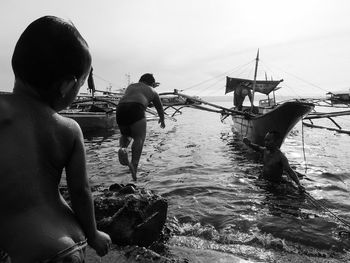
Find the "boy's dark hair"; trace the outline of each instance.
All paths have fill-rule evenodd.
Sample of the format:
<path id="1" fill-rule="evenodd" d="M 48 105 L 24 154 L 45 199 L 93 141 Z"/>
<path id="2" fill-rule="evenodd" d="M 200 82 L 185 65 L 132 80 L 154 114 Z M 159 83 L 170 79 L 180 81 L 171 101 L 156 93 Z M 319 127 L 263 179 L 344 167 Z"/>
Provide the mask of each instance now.
<path id="1" fill-rule="evenodd" d="M 56 81 L 68 76 L 79 78 L 87 71 L 91 64 L 91 56 L 88 50 L 87 44 L 73 24 L 54 16 L 44 16 L 31 23 L 25 30 L 20 37 L 15 47 L 12 59 L 12 66 L 15 77 L 30 85 L 37 90 L 41 97 L 50 103 L 52 99 L 56 96 L 57 90 L 53 89 L 52 84 Z"/>
<path id="2" fill-rule="evenodd" d="M 154 76 L 150 73 L 145 73 L 147 74 L 142 75 L 139 81 L 140 82 L 142 82 L 150 86 L 154 86 L 156 82 Z"/>

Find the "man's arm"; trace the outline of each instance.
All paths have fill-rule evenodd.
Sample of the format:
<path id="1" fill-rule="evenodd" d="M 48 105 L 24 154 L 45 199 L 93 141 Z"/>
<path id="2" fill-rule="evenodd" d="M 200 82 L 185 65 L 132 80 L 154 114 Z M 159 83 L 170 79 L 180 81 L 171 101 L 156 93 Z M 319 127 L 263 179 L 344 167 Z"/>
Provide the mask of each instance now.
<path id="1" fill-rule="evenodd" d="M 294 170 L 290 167 L 288 160 L 285 155 L 281 152 L 281 159 L 283 166 L 284 169 L 292 180 L 293 180 L 301 191 L 305 191 L 304 187 L 301 185 L 297 175 Z"/>
<path id="2" fill-rule="evenodd" d="M 68 188 L 74 213 L 86 236 L 89 244 L 92 248 L 96 250 L 97 254 L 101 256 L 105 255 L 108 251 L 111 241 L 109 235 L 97 230 L 94 212 L 94 207 L 87 175 L 86 170 L 86 165 L 85 150 L 82 132 L 78 124 L 76 122 L 74 127 L 73 127 L 76 139 L 75 140 L 71 155 L 65 168 Z"/>
<path id="3" fill-rule="evenodd" d="M 165 127 L 164 118 L 164 113 L 163 106 L 161 102 L 160 98 L 157 92 L 154 91 L 154 97 L 152 101 L 157 111 L 159 117 L 159 121 L 161 128 L 163 128 Z"/>
<path id="4" fill-rule="evenodd" d="M 264 152 L 265 148 L 251 142 L 248 138 L 244 137 L 243 140 L 244 143 L 251 148 L 256 151 L 262 153 Z"/>

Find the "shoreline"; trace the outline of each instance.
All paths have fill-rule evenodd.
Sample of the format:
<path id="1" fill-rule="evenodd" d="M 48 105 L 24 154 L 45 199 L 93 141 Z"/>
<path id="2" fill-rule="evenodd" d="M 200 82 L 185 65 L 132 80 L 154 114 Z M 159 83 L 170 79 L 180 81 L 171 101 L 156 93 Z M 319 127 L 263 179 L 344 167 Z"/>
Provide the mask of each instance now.
<path id="1" fill-rule="evenodd" d="M 114 262 L 123 263 L 160 263 L 206 263 L 210 262 L 231 263 L 241 263 L 256 262 L 249 260 L 249 261 L 231 254 L 207 249 L 198 249 L 176 246 L 168 247 L 171 251 L 172 257 L 165 257 L 145 248 L 141 247 L 131 246 L 133 247 L 119 248 L 114 247 L 105 257 L 99 257 L 94 250 L 89 247 L 87 248 L 85 262 L 88 263 L 116 263 Z"/>

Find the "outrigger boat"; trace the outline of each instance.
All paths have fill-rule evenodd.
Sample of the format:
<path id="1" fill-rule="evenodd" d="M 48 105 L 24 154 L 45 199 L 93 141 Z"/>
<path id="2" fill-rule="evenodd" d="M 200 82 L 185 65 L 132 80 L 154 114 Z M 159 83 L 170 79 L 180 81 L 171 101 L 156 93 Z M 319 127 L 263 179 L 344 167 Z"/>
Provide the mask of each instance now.
<path id="1" fill-rule="evenodd" d="M 350 115 L 350 111 L 348 110 L 346 111 L 326 112 L 315 112 L 311 113 L 303 119 L 303 123 L 306 127 L 317 128 L 325 129 L 338 132 L 339 133 L 349 134 L 350 136 L 350 130 L 343 129 L 339 123 L 334 119 L 335 117 L 344 116 L 348 116 Z M 322 125 L 318 125 L 314 123 L 314 120 L 319 119 L 323 119 L 326 118 L 330 120 L 335 126 L 336 127 L 331 127 Z M 310 122 L 306 122 L 307 119 Z"/>
<path id="2" fill-rule="evenodd" d="M 289 133 L 297 123 L 314 109 L 314 104 L 304 100 L 292 100 L 276 103 L 275 96 L 275 91 L 281 87 L 277 87 L 283 80 L 274 81 L 262 80 L 256 80 L 258 62 L 259 58 L 259 51 L 257 53 L 254 80 L 243 79 L 226 77 L 226 94 L 233 91 L 239 87 L 252 90 L 253 97 L 252 102 L 254 99 L 254 93 L 257 92 L 267 95 L 267 99 L 259 100 L 259 107 L 249 107 L 243 106 L 242 109 L 234 108 L 227 108 L 222 106 L 207 102 L 201 99 L 181 93 L 177 90 L 170 94 L 177 96 L 191 103 L 185 103 L 180 107 L 189 107 L 197 109 L 220 113 L 223 120 L 229 116 L 232 116 L 233 124 L 233 129 L 241 138 L 246 137 L 253 142 L 262 146 L 264 145 L 264 138 L 267 132 L 272 131 L 276 131 L 280 133 L 281 137 L 279 144 L 280 147 Z M 173 105 L 173 108 L 181 109 L 177 105 Z M 272 91 L 273 97 L 269 96 Z M 181 113 L 178 110 L 174 113 Z"/>
<path id="3" fill-rule="evenodd" d="M 333 131 L 350 135 L 350 130 L 343 127 L 342 128 L 343 124 L 348 124 L 344 118 L 340 120 L 336 117 L 349 116 L 350 112 L 349 108 L 350 106 L 349 92 L 338 92 L 336 93 L 332 92 L 328 92 L 326 99 L 319 98 L 317 99 L 307 99 L 311 102 L 315 104 L 318 108 L 318 110 L 311 113 L 303 119 L 303 125 L 307 127 L 325 129 Z M 327 119 L 331 122 L 331 126 L 323 121 L 319 121 L 317 120 Z"/>
<path id="4" fill-rule="evenodd" d="M 84 132 L 101 129 L 109 129 L 117 127 L 116 119 L 115 110 L 120 98 L 120 95 L 108 93 L 110 94 L 100 95 L 102 96 L 81 95 L 74 101 L 70 107 L 66 109 L 59 112 L 63 116 L 71 118 L 78 122 L 81 128 Z"/>
<path id="5" fill-rule="evenodd" d="M 289 101 L 279 104 L 275 104 L 269 107 L 261 106 L 258 107 L 258 112 L 253 114 L 251 113 L 244 115 L 239 115 L 237 114 L 232 116 L 233 122 L 233 128 L 242 138 L 246 137 L 255 144 L 264 145 L 264 136 L 270 131 L 277 131 L 281 135 L 281 139 L 279 143 L 280 147 L 289 133 L 297 123 L 313 109 L 313 105 L 308 103 L 302 102 L 296 100 L 294 101 Z"/>
<path id="6" fill-rule="evenodd" d="M 109 129 L 113 128 L 117 126 L 115 113 L 117 104 L 119 103 L 119 101 L 123 94 L 122 92 L 117 93 L 109 91 L 96 90 L 93 75 L 93 71 L 92 67 L 87 81 L 90 94 L 86 94 L 78 96 L 72 104 L 66 109 L 59 112 L 62 115 L 74 119 L 80 126 L 83 132 L 94 130 L 103 129 Z M 103 95 L 95 95 L 96 91 Z"/>
<path id="7" fill-rule="evenodd" d="M 267 99 L 261 100 L 260 99 L 258 107 L 249 107 L 243 106 L 240 112 L 244 114 L 233 114 L 232 117 L 234 131 L 242 137 L 246 137 L 255 144 L 264 145 L 264 138 L 267 132 L 272 131 L 277 131 L 281 135 L 280 146 L 281 146 L 288 134 L 300 120 L 314 109 L 314 104 L 299 100 L 293 100 L 277 103 L 275 100 L 275 91 L 281 87 L 277 87 L 283 80 L 274 81 L 270 80 L 256 80 L 259 57 L 259 50 L 256 59 L 254 79 L 252 80 L 226 77 L 226 94 L 240 88 L 244 88 L 252 90 L 252 101 L 254 101 L 254 93 L 257 92 L 267 95 Z M 268 97 L 271 92 L 273 93 L 273 98 Z"/>

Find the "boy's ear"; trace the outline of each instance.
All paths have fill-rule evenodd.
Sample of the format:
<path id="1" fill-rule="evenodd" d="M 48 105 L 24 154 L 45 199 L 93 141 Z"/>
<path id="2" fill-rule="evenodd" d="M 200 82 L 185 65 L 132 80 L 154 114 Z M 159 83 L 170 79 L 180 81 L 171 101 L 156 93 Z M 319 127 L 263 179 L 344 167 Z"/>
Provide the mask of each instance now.
<path id="1" fill-rule="evenodd" d="M 67 94 L 78 84 L 77 81 L 76 77 L 72 76 L 74 77 L 68 77 L 61 81 L 61 83 L 59 85 L 59 91 L 62 98 L 66 97 Z"/>

